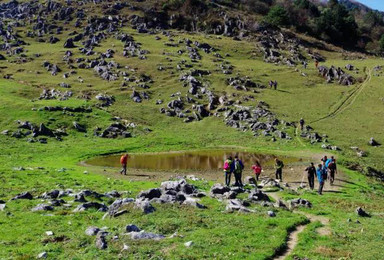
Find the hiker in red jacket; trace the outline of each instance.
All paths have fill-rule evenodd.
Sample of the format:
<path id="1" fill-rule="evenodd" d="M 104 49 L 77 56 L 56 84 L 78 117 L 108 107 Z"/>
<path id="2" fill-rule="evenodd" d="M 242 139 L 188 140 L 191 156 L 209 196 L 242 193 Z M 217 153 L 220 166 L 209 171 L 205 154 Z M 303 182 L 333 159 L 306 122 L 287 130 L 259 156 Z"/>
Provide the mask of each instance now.
<path id="1" fill-rule="evenodd" d="M 122 171 L 121 169 L 120 173 L 126 175 L 127 165 L 128 158 L 128 154 L 125 154 L 121 156 L 120 161 L 120 162 L 122 166 Z"/>

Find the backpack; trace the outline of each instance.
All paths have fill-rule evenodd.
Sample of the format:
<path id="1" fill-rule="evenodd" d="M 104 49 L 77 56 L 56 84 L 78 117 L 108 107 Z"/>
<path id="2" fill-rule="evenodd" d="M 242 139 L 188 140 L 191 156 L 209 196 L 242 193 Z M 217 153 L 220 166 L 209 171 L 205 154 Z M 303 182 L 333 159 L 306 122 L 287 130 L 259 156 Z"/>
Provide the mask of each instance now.
<path id="1" fill-rule="evenodd" d="M 230 166 L 229 160 L 226 160 L 224 163 L 223 169 L 226 171 L 229 170 Z"/>
<path id="2" fill-rule="evenodd" d="M 322 173 L 322 177 L 325 182 L 327 179 L 327 175 L 328 177 L 327 172 L 327 171 L 323 169 Z"/>
<path id="3" fill-rule="evenodd" d="M 235 170 L 234 168 L 235 173 L 241 173 L 242 169 L 240 162 L 241 161 L 235 161 Z"/>

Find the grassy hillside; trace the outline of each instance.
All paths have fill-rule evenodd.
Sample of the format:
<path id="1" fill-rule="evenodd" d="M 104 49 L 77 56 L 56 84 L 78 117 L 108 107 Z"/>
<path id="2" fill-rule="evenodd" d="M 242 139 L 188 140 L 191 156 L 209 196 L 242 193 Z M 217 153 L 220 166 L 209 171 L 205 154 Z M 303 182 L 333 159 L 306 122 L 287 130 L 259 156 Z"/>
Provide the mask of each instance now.
<path id="1" fill-rule="evenodd" d="M 75 19 L 67 22 L 53 19 L 49 13 L 49 22 L 64 27 L 61 34 L 53 34 L 59 41 L 53 44 L 46 42 L 52 35 L 26 37 L 34 23 L 13 27 L 13 33 L 25 41 L 24 52 L 10 55 L 16 47 L 1 51 L 6 60 L 0 60 L 0 131 L 10 130 L 0 135 L 0 200 L 6 201 L 6 208 L 0 214 L 0 259 L 30 259 L 45 251 L 49 259 L 109 259 L 113 258 L 134 259 L 273 259 L 286 250 L 288 237 L 297 226 L 306 225 L 288 259 L 379 259 L 383 257 L 383 198 L 384 188 L 383 183 L 363 175 L 372 173 L 369 169 L 384 170 L 382 146 L 372 147 L 367 143 L 372 136 L 380 143 L 384 141 L 382 120 L 384 91 L 381 86 L 382 71 L 374 68 L 384 64 L 381 59 L 340 50 L 331 46 L 321 50 L 303 44 L 298 47 L 309 63 L 306 69 L 299 62 L 294 66 L 265 62 L 258 34 L 241 40 L 228 36 L 186 32 L 182 30 L 152 30 L 148 33 L 140 33 L 127 22 L 113 34 L 103 31 L 107 36 L 92 48 L 93 54 L 87 55 L 81 52 L 82 42 L 75 42 L 76 48 L 63 48 L 64 43 L 75 29 L 79 34 L 85 27 L 75 27 Z M 327 187 L 323 197 L 310 190 L 289 188 L 267 193 L 274 202 L 278 197 L 286 201 L 300 197 L 312 202 L 313 208 L 301 208 L 291 211 L 255 203 L 250 206 L 254 213 L 225 213 L 225 202 L 207 196 L 200 200 L 206 210 L 177 204 L 155 204 L 156 212 L 146 215 L 131 205 L 126 208 L 128 213 L 115 218 L 102 219 L 104 213 L 91 210 L 84 212 L 72 212 L 79 202 L 66 206 L 59 206 L 50 212 L 31 212 L 32 207 L 47 200 L 10 200 L 19 193 L 29 191 L 35 197 L 54 189 L 79 191 L 88 189 L 101 193 L 117 190 L 126 198 L 135 198 L 140 191 L 160 186 L 162 180 L 134 180 L 139 174 L 145 174 L 145 170 L 128 169 L 128 176 L 120 176 L 115 169 L 82 165 L 81 161 L 103 154 L 128 152 L 136 153 L 229 148 L 276 155 L 285 155 L 303 159 L 298 165 L 286 165 L 286 174 L 294 167 L 300 171 L 304 164 L 312 160 L 318 161 L 323 154 L 334 154 L 339 161 L 340 187 Z M 210 111 L 212 115 L 185 124 L 183 118 L 165 116 L 159 110 L 178 97 L 195 99 L 195 104 L 184 102 L 184 112 L 191 117 L 196 110 L 193 105 L 208 106 L 209 98 L 199 90 L 200 96 L 188 94 L 189 86 L 184 87 L 180 75 L 197 71 L 210 73 L 194 77 L 203 83 L 205 89 L 233 101 L 230 105 L 219 105 Z M 242 106 L 256 108 L 261 100 L 267 103 L 274 116 L 279 119 L 278 129 L 288 134 L 292 139 L 279 138 L 274 131 L 271 136 L 263 136 L 262 132 L 242 131 L 226 125 L 225 113 L 216 108 L 238 109 Z M 352 63 L 358 70 L 349 72 L 356 80 L 356 84 L 350 86 L 328 83 L 319 74 L 308 52 L 318 52 L 327 59 L 319 65 L 342 67 Z M 80 63 L 87 64 L 112 48 L 114 56 L 103 60 L 117 62 L 121 67 L 112 69 L 118 76 L 117 80 L 108 81 L 103 79 L 91 68 L 79 68 Z M 38 125 L 42 123 L 52 130 L 59 129 L 67 133 L 60 138 L 39 136 L 34 139 L 30 134 L 19 138 L 11 137 L 20 130 L 17 120 L 28 121 Z M 293 125 L 280 122 L 297 122 L 301 117 L 321 135 L 327 135 L 328 143 L 339 147 L 341 152 L 321 149 L 322 142 L 311 144 L 310 140 L 300 137 L 301 131 Z M 116 121 L 119 116 L 124 124 L 134 123 L 136 127 L 128 127 L 131 138 L 103 138 L 95 135 L 94 130 L 99 127 L 103 130 Z M 147 231 L 165 235 L 166 239 L 158 241 L 134 241 L 123 230 L 130 222 Z M 107 227 L 109 247 L 105 250 L 96 249 L 95 238 L 84 234 L 88 226 Z M 129 34 L 145 53 L 131 57 L 123 57 L 124 43 L 117 37 L 123 33 Z M 229 77 L 246 77 L 258 86 L 238 91 L 227 82 Z M 44 89 L 54 89 L 63 93 L 68 90 L 74 93 L 67 100 L 53 99 L 39 99 Z M 141 9 L 152 3 L 137 3 L 138 9 L 124 7 L 120 13 L 125 17 L 144 14 Z M 89 16 L 95 14 L 101 17 L 107 3 L 95 5 L 88 3 L 84 8 Z M 207 194 L 214 182 L 202 180 L 188 181 Z M 51 111 L 44 110 L 48 106 L 92 109 L 85 112 Z M 105 106 L 95 97 L 100 93 L 115 97 L 112 105 Z M 136 104 L 130 96 L 135 91 L 148 93 L 149 97 Z M 46 62 L 57 65 L 61 70 L 55 76 L 42 65 Z M 370 218 L 358 217 L 354 211 L 360 206 L 372 214 Z M 216 50 L 207 53 L 196 46 L 195 41 L 208 44 Z M 186 38 L 202 59 L 191 59 Z M 351 146 L 356 146 L 367 153 L 367 157 L 359 158 Z M 115 200 L 107 197 L 86 199 L 110 204 Z M 271 79 L 278 82 L 277 90 L 264 88 Z M 85 127 L 87 132 L 78 132 L 73 125 L 74 120 Z M 72 52 L 72 62 L 62 59 L 68 49 Z M 290 50 L 282 48 L 278 51 L 284 56 L 290 56 Z M 163 175 L 168 177 L 183 174 L 174 171 Z M 271 209 L 278 216 L 272 219 L 267 213 Z M 193 247 L 185 247 L 184 242 L 194 241 Z M 307 36 L 299 36 L 314 43 L 319 42 Z M 66 202 L 72 202 L 74 197 L 64 196 Z M 240 199 L 246 199 L 247 193 L 238 195 Z M 46 138 L 48 143 L 40 143 L 39 138 Z M 45 231 L 53 231 L 54 235 L 48 236 Z M 79 62 L 74 61 L 83 58 L 89 61 Z M 230 70 L 232 74 L 225 74 L 222 70 Z M 246 175 L 251 175 L 248 165 Z M 67 89 L 61 82 L 71 86 Z"/>

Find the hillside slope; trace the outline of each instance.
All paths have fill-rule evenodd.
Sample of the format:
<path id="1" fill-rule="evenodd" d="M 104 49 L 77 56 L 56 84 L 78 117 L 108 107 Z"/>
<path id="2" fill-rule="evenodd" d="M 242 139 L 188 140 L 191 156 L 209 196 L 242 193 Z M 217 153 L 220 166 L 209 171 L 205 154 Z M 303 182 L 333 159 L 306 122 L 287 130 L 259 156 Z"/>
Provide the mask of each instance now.
<path id="1" fill-rule="evenodd" d="M 1 206 L 0 258 L 33 258 L 45 251 L 49 258 L 112 258 L 199 259 L 206 258 L 233 259 L 275 259 L 286 252 L 288 237 L 297 226 L 306 226 L 288 259 L 333 259 L 337 258 L 378 259 L 382 257 L 382 237 L 383 187 L 382 182 L 384 166 L 382 146 L 368 144 L 372 136 L 378 143 L 384 143 L 383 118 L 382 60 L 362 53 L 348 51 L 300 33 L 260 23 L 262 17 L 224 1 L 205 2 L 199 1 L 131 1 L 85 1 L 12 1 L 0 4 L 1 23 L 0 68 L 0 152 Z M 128 169 L 128 176 L 120 176 L 115 168 L 88 166 L 80 162 L 101 155 L 126 152 L 135 153 L 217 149 L 222 148 L 297 158 L 292 163 L 288 161 L 284 172 L 300 176 L 309 161 L 318 161 L 323 154 L 336 155 L 339 165 L 338 185 L 327 186 L 323 197 L 308 189 L 296 189 L 301 180 L 296 180 L 281 189 L 263 189 L 265 202 L 257 201 L 254 186 L 248 184 L 245 190 L 234 195 L 242 202 L 239 212 L 227 213 L 227 200 L 209 196 L 214 181 L 193 178 L 187 182 L 208 195 L 197 201 L 208 208 L 200 208 L 196 203 L 153 203 L 156 212 L 143 214 L 151 206 L 142 206 L 140 191 L 161 186 L 161 182 L 195 172 L 174 170 L 150 174 L 144 169 Z M 130 239 L 125 226 L 132 222 L 146 231 L 167 236 L 159 241 Z M 299 208 L 298 212 L 287 210 L 275 203 L 276 195 L 285 202 L 300 197 L 312 202 L 312 208 Z M 119 208 L 119 214 L 103 217 L 103 210 L 113 211 L 119 199 L 114 191 L 140 205 L 128 204 Z M 84 234 L 88 226 L 107 227 L 97 238 Z M 372 214 L 370 218 L 355 215 L 356 207 L 362 207 Z M 33 195 L 31 200 L 13 199 L 16 195 L 28 191 Z M 76 212 L 85 200 L 97 208 Z M 41 203 L 52 206 L 51 210 L 32 210 Z M 221 170 L 216 170 L 212 179 L 222 182 Z M 63 201 L 51 194 L 52 189 L 62 192 Z M 297 122 L 304 117 L 306 127 L 302 131 Z M 273 169 L 266 166 L 264 176 L 273 175 Z M 276 212 L 277 218 L 270 217 L 268 211 Z M 109 245 L 103 249 L 101 236 Z M 276 88 L 268 86 L 271 81 L 278 83 Z M 247 164 L 246 175 L 252 174 Z M 151 179 L 152 175 L 166 176 Z M 193 240 L 193 246 L 184 245 Z M 202 14 L 204 20 L 195 19 Z M 368 178 L 361 173 L 377 177 Z"/>

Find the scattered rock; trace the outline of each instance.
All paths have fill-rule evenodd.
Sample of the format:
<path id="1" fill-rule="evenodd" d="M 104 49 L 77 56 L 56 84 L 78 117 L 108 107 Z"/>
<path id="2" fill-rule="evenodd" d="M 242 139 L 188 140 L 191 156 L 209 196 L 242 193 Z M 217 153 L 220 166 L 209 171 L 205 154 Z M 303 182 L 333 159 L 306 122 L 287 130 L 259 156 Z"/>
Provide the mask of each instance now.
<path id="1" fill-rule="evenodd" d="M 212 197 L 215 197 L 217 195 L 223 195 L 225 193 L 230 191 L 230 188 L 226 186 L 223 186 L 222 184 L 216 183 L 218 184 L 213 185 L 211 188 L 210 192 Z"/>
<path id="2" fill-rule="evenodd" d="M 155 208 L 148 202 L 150 201 L 144 200 L 136 200 L 135 205 L 135 207 L 142 210 L 143 212 L 143 213 L 147 214 L 151 213 L 155 211 Z"/>
<path id="3" fill-rule="evenodd" d="M 380 146 L 381 144 L 376 141 L 373 137 L 371 137 L 369 143 L 369 145 L 374 146 Z"/>
<path id="4" fill-rule="evenodd" d="M 269 217 L 276 217 L 276 213 L 272 211 L 268 211 L 267 213 Z"/>
<path id="5" fill-rule="evenodd" d="M 130 224 L 125 227 L 125 231 L 128 233 L 133 232 L 140 232 L 141 230 L 141 229 L 137 227 L 137 226 L 133 224 Z"/>
<path id="6" fill-rule="evenodd" d="M 183 244 L 185 245 L 185 246 L 189 248 L 190 247 L 194 245 L 194 242 L 193 241 L 189 241 Z"/>
<path id="7" fill-rule="evenodd" d="M 38 254 L 37 258 L 40 259 L 47 258 L 48 255 L 47 252 L 41 252 L 43 253 Z"/>
<path id="8" fill-rule="evenodd" d="M 369 214 L 364 210 L 360 207 L 359 206 L 356 210 L 356 212 L 359 216 L 364 217 L 370 217 L 370 214 Z"/>
<path id="9" fill-rule="evenodd" d="M 232 199 L 227 201 L 226 211 L 229 212 L 233 212 L 237 211 L 246 213 L 251 212 L 255 212 L 249 209 L 244 206 L 244 202 L 238 199 Z"/>
<path id="10" fill-rule="evenodd" d="M 97 210 L 102 212 L 106 212 L 108 209 L 109 208 L 105 205 L 97 202 L 88 202 L 81 204 L 76 207 L 73 211 L 74 212 L 78 212 L 85 211 L 91 208 L 95 208 Z"/>
<path id="11" fill-rule="evenodd" d="M 82 132 L 86 132 L 86 127 L 82 125 L 75 121 L 73 122 L 73 126 L 77 131 Z"/>
<path id="12" fill-rule="evenodd" d="M 188 198 L 185 200 L 184 200 L 183 204 L 192 206 L 198 208 L 203 209 L 207 208 L 206 206 L 201 204 L 196 201 L 196 199 Z"/>
<path id="13" fill-rule="evenodd" d="M 294 199 L 287 201 L 287 202 L 289 206 L 289 209 L 292 209 L 298 207 L 304 207 L 311 208 L 312 206 L 311 202 L 307 200 L 299 198 L 295 199 Z"/>
<path id="14" fill-rule="evenodd" d="M 101 230 L 97 227 L 91 226 L 87 228 L 85 232 L 85 234 L 89 236 L 93 236 L 97 235 L 100 231 Z"/>
<path id="15" fill-rule="evenodd" d="M 270 201 L 269 196 L 264 193 L 260 190 L 256 189 L 257 190 L 252 190 L 249 195 L 248 198 L 249 200 L 254 201 Z"/>
<path id="16" fill-rule="evenodd" d="M 137 198 L 142 198 L 150 200 L 154 198 L 160 198 L 162 194 L 162 193 L 161 189 L 157 188 L 153 188 L 155 189 L 148 189 L 150 190 L 140 192 L 137 196 Z"/>
<path id="17" fill-rule="evenodd" d="M 256 185 L 257 181 L 256 181 L 255 177 L 250 176 L 246 176 L 245 179 L 245 183 L 248 184 L 252 184 Z"/>
<path id="18" fill-rule="evenodd" d="M 43 204 L 39 204 L 30 211 L 51 211 L 55 208 L 54 207 L 49 205 Z"/>
<path id="19" fill-rule="evenodd" d="M 106 237 L 107 233 L 105 232 L 99 232 L 97 235 L 96 239 L 96 243 L 95 243 L 97 248 L 102 250 L 107 249 L 108 245 L 107 244 Z"/>
<path id="20" fill-rule="evenodd" d="M 273 179 L 265 179 L 267 180 L 263 180 L 260 182 L 260 186 L 264 187 L 262 188 L 272 187 L 276 187 L 280 188 L 280 186 L 279 182 Z"/>
<path id="21" fill-rule="evenodd" d="M 165 238 L 165 236 L 160 234 L 156 234 L 142 231 L 138 232 L 130 232 L 129 234 L 131 238 L 131 239 L 136 240 L 160 240 Z"/>
<path id="22" fill-rule="evenodd" d="M 33 196 L 28 192 L 24 192 L 20 194 L 19 194 L 13 198 L 12 199 L 12 200 L 25 199 L 32 200 L 33 198 Z"/>

